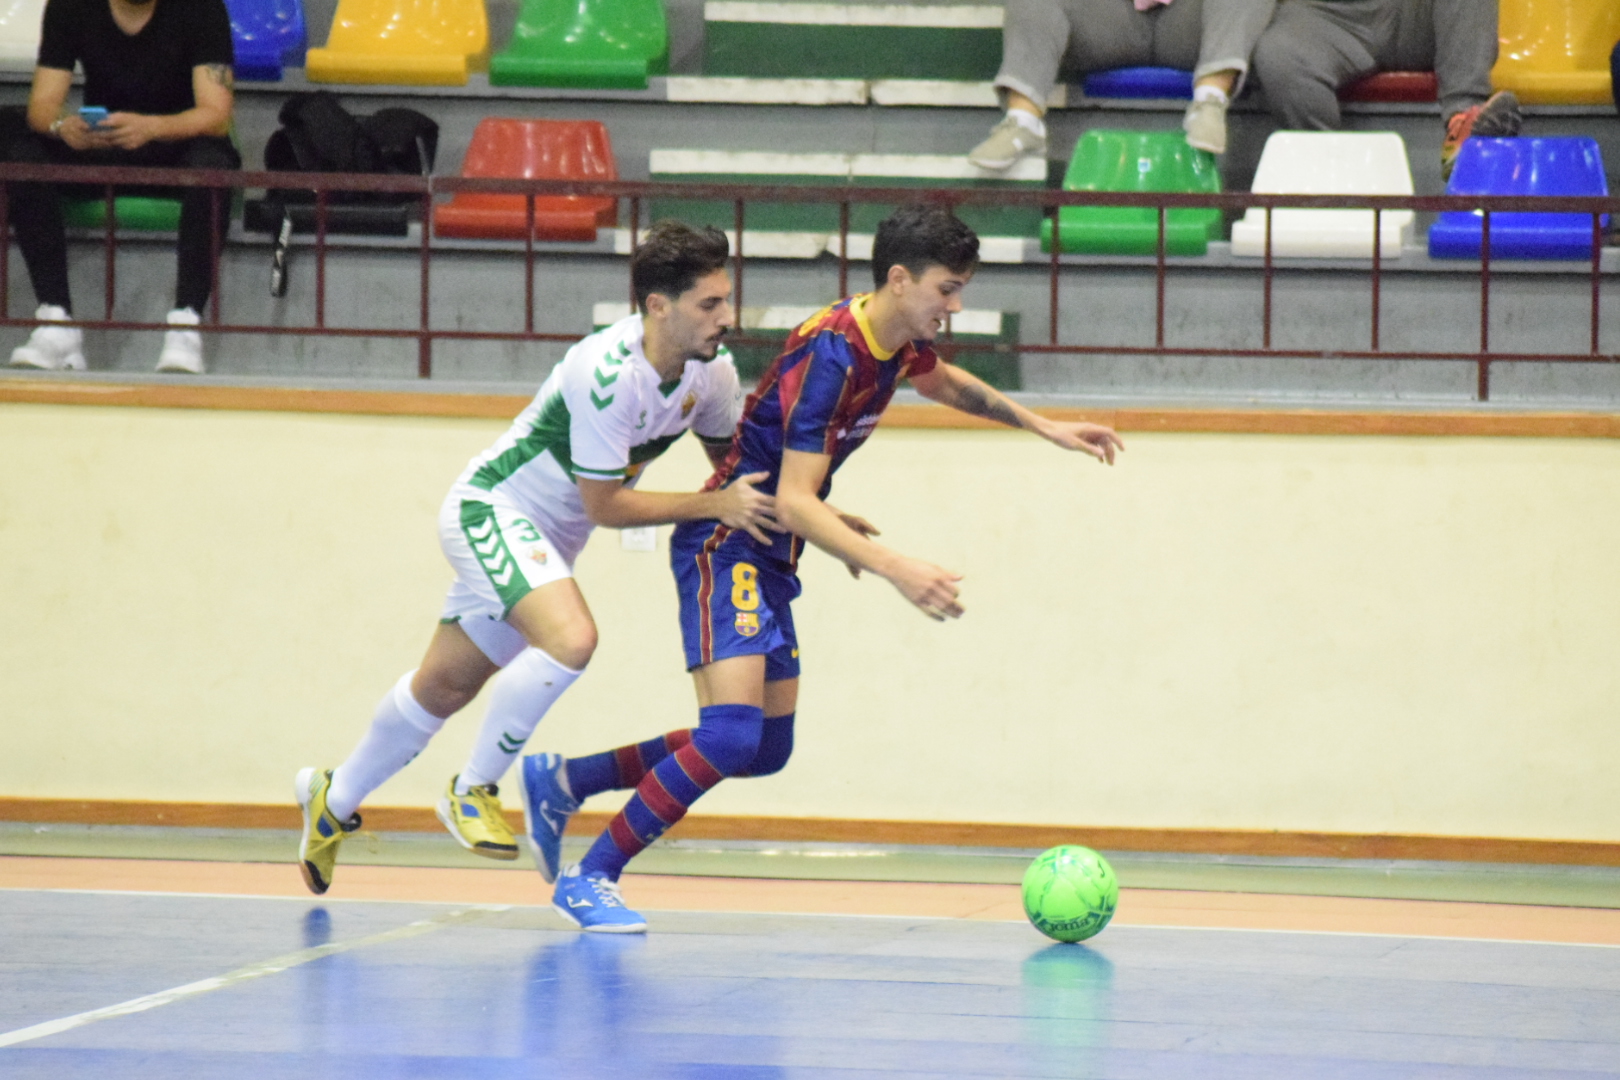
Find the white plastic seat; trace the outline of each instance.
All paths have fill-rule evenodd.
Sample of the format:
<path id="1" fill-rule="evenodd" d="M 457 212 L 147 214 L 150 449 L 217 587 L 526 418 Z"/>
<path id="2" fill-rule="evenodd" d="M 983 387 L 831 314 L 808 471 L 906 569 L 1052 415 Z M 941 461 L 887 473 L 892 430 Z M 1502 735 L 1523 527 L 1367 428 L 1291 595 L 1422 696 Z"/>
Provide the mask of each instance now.
<path id="1" fill-rule="evenodd" d="M 1251 191 L 1274 194 L 1412 195 L 1414 190 L 1404 143 L 1398 133 L 1362 133 L 1278 131 L 1267 139 Z M 1275 257 L 1372 258 L 1373 210 L 1280 208 L 1272 211 L 1272 252 Z M 1233 255 L 1264 257 L 1266 241 L 1265 209 L 1252 207 L 1232 228 L 1231 247 Z M 1413 211 L 1383 211 L 1380 224 L 1382 258 L 1398 258 L 1414 227 Z"/>
<path id="2" fill-rule="evenodd" d="M 0 0 L 0 70 L 32 71 L 36 65 L 45 0 Z"/>

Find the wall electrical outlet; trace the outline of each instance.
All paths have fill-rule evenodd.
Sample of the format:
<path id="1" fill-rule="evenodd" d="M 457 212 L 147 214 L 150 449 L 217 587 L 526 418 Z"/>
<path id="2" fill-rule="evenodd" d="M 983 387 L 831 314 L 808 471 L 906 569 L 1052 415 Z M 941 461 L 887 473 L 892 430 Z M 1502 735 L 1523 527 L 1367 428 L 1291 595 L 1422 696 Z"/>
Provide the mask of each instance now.
<path id="1" fill-rule="evenodd" d="M 622 550 L 642 552 L 655 552 L 657 548 L 657 530 L 655 526 L 620 529 Z"/>

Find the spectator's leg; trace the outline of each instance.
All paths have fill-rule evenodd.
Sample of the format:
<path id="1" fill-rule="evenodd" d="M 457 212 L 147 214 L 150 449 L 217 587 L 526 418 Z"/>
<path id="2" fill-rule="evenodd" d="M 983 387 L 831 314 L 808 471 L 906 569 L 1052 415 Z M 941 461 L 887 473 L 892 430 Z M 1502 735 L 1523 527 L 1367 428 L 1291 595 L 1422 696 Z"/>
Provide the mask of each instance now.
<path id="1" fill-rule="evenodd" d="M 1281 128 L 1293 130 L 1336 130 L 1341 120 L 1337 89 L 1377 70 L 1377 65 L 1369 46 L 1368 24 L 1378 16 L 1383 0 L 1289 0 L 1279 6 L 1269 27 L 1258 37 L 1253 56 L 1253 70 L 1263 86 L 1269 107 Z"/>
<path id="2" fill-rule="evenodd" d="M 187 188 L 183 197 L 178 243 L 178 268 L 175 308 L 188 308 L 201 315 L 211 292 L 214 232 L 210 222 L 211 192 L 215 189 Z M 238 170 L 241 166 L 241 156 L 227 138 L 204 136 L 185 141 L 177 161 L 178 167 L 217 170 Z M 222 244 L 229 226 L 233 191 L 218 188 L 219 214 L 217 221 L 218 235 Z"/>
<path id="3" fill-rule="evenodd" d="M 1256 42 L 1272 20 L 1277 8 L 1277 0 L 1204 0 L 1200 29 L 1201 35 L 1194 72 L 1195 80 L 1202 84 L 1217 85 L 1232 98 L 1236 96 L 1249 69 Z"/>
<path id="4" fill-rule="evenodd" d="M 58 193 L 47 183 L 19 183 L 8 184 L 8 215 L 29 272 L 38 304 L 56 306 L 71 313 L 65 230 Z M 0 109 L 0 160 L 15 163 L 48 164 L 65 156 L 53 148 L 60 147 L 68 157 L 73 153 L 64 146 L 28 128 L 25 107 Z"/>
<path id="5" fill-rule="evenodd" d="M 1070 21 L 1058 0 L 1006 0 L 1003 33 L 1003 59 L 994 85 L 1011 99 L 1008 104 L 1030 102 L 1036 115 L 1044 113 L 1047 100 L 1053 88 L 1070 40 Z"/>
<path id="6" fill-rule="evenodd" d="M 1615 101 L 1617 112 L 1620 112 L 1620 42 L 1618 42 L 1611 54 L 1611 89 Z"/>
<path id="7" fill-rule="evenodd" d="M 1492 94 L 1491 71 L 1498 57 L 1498 0 L 1415 0 L 1411 9 L 1413 16 L 1428 15 L 1422 26 L 1413 26 L 1404 39 L 1415 42 L 1423 38 L 1432 43 L 1432 62 L 1438 83 L 1439 101 L 1442 118 L 1449 120 L 1453 115 L 1488 100 Z"/>

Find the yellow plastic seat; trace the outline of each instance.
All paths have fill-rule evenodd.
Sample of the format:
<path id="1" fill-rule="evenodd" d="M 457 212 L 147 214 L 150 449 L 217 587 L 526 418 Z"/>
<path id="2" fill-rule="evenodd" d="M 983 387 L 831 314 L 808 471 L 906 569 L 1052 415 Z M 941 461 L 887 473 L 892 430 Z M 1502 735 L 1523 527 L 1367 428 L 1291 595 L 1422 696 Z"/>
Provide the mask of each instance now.
<path id="1" fill-rule="evenodd" d="M 469 73 L 487 68 L 489 51 L 488 24 L 483 0 L 340 0 L 326 47 L 308 50 L 305 75 L 312 82 L 420 85 L 466 85 Z"/>
<path id="2" fill-rule="evenodd" d="M 1500 0 L 1499 14 L 1500 56 L 1491 76 L 1496 89 L 1512 90 L 1525 104 L 1572 104 L 1603 105 L 1612 102 L 1609 56 L 1620 36 L 1620 3 L 1615 0 Z"/>

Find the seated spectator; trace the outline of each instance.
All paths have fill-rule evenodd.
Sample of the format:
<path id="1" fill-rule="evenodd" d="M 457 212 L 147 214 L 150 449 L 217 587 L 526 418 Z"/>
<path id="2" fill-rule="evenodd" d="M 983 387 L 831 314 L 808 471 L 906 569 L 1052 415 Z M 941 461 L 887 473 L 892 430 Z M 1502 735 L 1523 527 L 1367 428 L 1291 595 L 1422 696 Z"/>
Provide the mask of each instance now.
<path id="1" fill-rule="evenodd" d="M 1620 42 L 1618 42 L 1611 54 L 1611 92 L 1616 104 L 1617 112 L 1620 112 Z"/>
<path id="2" fill-rule="evenodd" d="M 17 163 L 238 169 L 242 160 L 228 137 L 233 111 L 233 44 L 224 0 L 47 0 L 37 63 L 27 107 L 0 109 L 0 160 Z M 184 188 L 179 232 L 177 293 L 157 371 L 202 373 L 203 359 L 198 324 L 211 287 L 213 233 L 210 189 Z M 72 313 L 60 185 L 12 182 L 9 186 L 10 215 L 39 304 L 36 319 L 67 322 Z M 75 327 L 37 326 L 26 344 L 13 351 L 11 365 L 45 369 L 83 369 L 82 332 Z M 108 116 L 93 126 L 66 104 L 76 62 L 84 67 L 84 104 L 105 107 Z M 218 228 L 222 238 L 230 219 L 231 194 L 220 192 Z M 103 187 L 82 190 L 83 194 L 100 196 Z"/>
<path id="3" fill-rule="evenodd" d="M 1448 178 L 1463 141 L 1470 136 L 1517 136 L 1522 122 L 1518 102 L 1512 92 L 1491 93 L 1491 71 L 1498 53 L 1498 0 L 1286 0 L 1254 46 L 1254 70 L 1279 126 L 1293 130 L 1331 130 L 1340 127 L 1339 90 L 1380 70 L 1435 71 L 1439 87 L 1439 103 L 1446 127 L 1441 153 L 1443 175 Z"/>
<path id="4" fill-rule="evenodd" d="M 1095 71 L 1134 66 L 1164 66 L 1194 71 L 1196 93 L 1183 121 L 1189 144 L 1216 154 L 1224 153 L 1226 145 L 1226 109 L 1248 70 L 1253 44 L 1270 20 L 1277 0 L 1007 0 L 1005 7 L 1003 59 L 995 84 L 1004 97 L 1007 115 L 968 157 L 978 167 L 1002 171 L 1025 155 L 1046 155 L 1044 107 L 1060 73 L 1073 80 Z"/>

